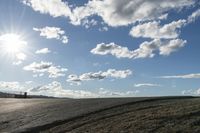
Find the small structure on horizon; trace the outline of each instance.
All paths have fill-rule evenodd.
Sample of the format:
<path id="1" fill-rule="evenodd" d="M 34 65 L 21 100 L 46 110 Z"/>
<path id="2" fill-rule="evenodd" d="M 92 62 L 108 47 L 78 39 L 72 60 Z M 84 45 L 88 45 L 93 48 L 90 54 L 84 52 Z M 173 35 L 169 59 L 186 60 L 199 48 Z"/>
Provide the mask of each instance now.
<path id="1" fill-rule="evenodd" d="M 14 94 L 14 98 L 27 98 L 27 92 L 22 93 L 21 91 L 20 94 Z"/>

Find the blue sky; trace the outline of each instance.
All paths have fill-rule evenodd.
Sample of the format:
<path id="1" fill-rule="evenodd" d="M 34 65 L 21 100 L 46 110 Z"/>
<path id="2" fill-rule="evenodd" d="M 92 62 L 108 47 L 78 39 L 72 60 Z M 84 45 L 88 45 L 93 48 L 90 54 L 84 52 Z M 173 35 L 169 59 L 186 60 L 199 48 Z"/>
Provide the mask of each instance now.
<path id="1" fill-rule="evenodd" d="M 200 75 L 199 69 L 200 65 L 199 43 L 200 26 L 200 6 L 198 1 L 192 0 L 163 1 L 157 0 L 153 2 L 142 0 L 135 1 L 129 0 L 122 1 L 118 0 L 94 0 L 88 1 L 84 0 L 76 1 L 68 0 L 64 1 L 58 0 L 0 0 L 0 45 L 1 49 L 0 56 L 0 91 L 27 91 L 32 94 L 37 94 L 66 97 L 100 97 L 151 96 L 174 95 L 200 95 L 199 83 Z"/>

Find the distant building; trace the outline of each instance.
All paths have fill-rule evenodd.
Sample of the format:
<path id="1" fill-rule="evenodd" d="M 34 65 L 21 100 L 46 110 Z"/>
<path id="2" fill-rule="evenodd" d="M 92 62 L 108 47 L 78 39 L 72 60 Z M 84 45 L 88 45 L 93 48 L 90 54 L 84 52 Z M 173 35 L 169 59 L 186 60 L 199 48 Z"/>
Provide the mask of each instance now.
<path id="1" fill-rule="evenodd" d="M 27 92 L 23 92 L 25 93 L 15 94 L 14 93 L 14 98 L 27 98 Z"/>

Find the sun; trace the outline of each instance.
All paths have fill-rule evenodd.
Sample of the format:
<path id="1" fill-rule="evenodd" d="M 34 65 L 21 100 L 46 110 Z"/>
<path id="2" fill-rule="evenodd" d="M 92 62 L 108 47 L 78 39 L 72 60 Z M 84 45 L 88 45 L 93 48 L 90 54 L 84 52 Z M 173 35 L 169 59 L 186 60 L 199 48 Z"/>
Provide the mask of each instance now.
<path id="1" fill-rule="evenodd" d="M 0 38 L 0 45 L 2 50 L 5 50 L 3 51 L 10 54 L 14 54 L 18 53 L 23 50 L 23 49 L 27 43 L 25 40 L 24 42 L 20 35 L 12 33 L 6 33 L 8 34 L 1 35 Z"/>

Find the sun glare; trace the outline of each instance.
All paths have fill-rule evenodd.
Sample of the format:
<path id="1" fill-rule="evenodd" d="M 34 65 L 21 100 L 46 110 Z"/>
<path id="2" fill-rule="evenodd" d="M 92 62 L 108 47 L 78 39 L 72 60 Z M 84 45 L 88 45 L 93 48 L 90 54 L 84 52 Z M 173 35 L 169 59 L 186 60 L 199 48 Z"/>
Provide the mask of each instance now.
<path id="1" fill-rule="evenodd" d="M 15 34 L 11 33 L 7 34 L 5 34 L 0 37 L 0 41 L 2 48 L 6 53 L 15 54 L 20 52 L 24 47 L 27 43 L 21 39 L 20 35 Z"/>

